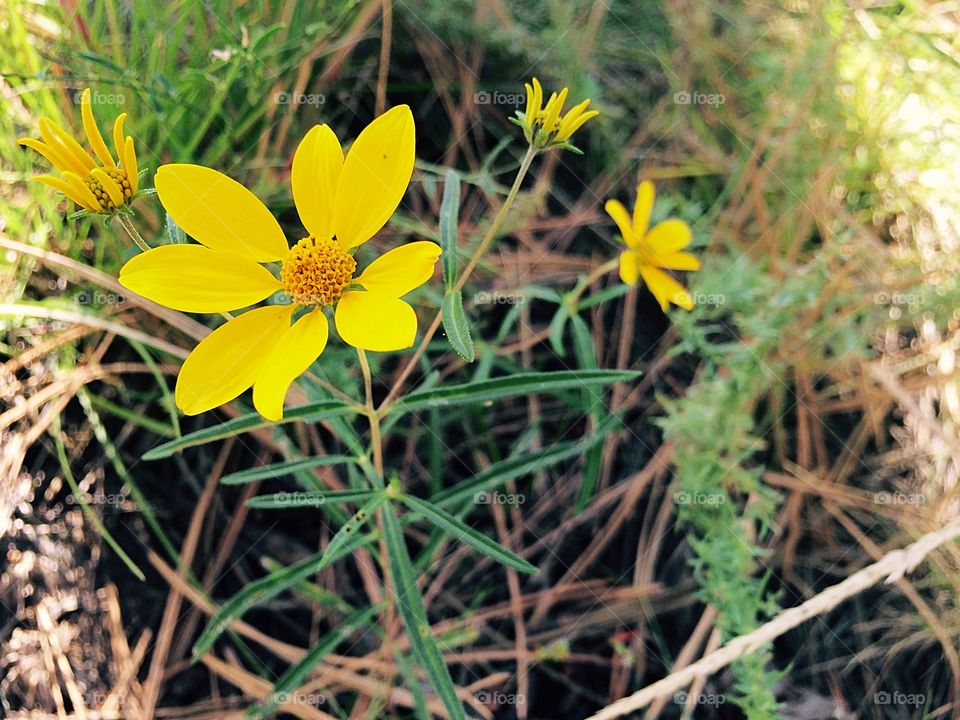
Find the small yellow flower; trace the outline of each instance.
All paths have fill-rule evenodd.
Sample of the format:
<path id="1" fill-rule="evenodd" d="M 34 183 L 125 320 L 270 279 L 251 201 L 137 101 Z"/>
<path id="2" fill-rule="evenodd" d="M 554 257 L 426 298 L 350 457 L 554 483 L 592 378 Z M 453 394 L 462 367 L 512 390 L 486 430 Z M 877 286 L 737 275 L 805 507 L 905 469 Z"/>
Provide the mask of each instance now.
<path id="1" fill-rule="evenodd" d="M 643 181 L 638 187 L 632 219 L 623 204 L 613 198 L 605 203 L 605 210 L 617 224 L 627 248 L 620 256 L 620 277 L 626 284 L 634 285 L 641 276 L 665 312 L 671 302 L 687 310 L 693 310 L 694 302 L 689 292 L 664 269 L 681 270 L 700 270 L 700 262 L 695 256 L 687 252 L 681 252 L 692 240 L 691 230 L 682 220 L 668 219 L 648 230 L 650 216 L 655 197 L 653 182 Z"/>
<path id="2" fill-rule="evenodd" d="M 18 140 L 20 144 L 31 148 L 47 159 L 60 171 L 61 177 L 43 175 L 32 178 L 61 192 L 84 209 L 95 213 L 112 214 L 129 203 L 138 192 L 138 165 L 132 136 L 124 136 L 125 112 L 116 118 L 113 130 L 113 138 L 118 161 L 114 160 L 96 124 L 91 107 L 91 91 L 87 87 L 81 96 L 81 111 L 84 130 L 89 144 L 96 156 L 96 160 L 73 138 L 61 127 L 47 118 L 39 118 L 39 128 L 42 139 L 22 138 Z"/>
<path id="3" fill-rule="evenodd" d="M 516 124 L 523 128 L 527 141 L 536 147 L 543 150 L 560 147 L 580 153 L 578 149 L 569 142 L 572 135 L 589 120 L 598 115 L 598 111 L 586 109 L 591 102 L 588 98 L 561 116 L 561 112 L 568 93 L 568 88 L 564 87 L 559 94 L 553 92 L 544 107 L 542 87 L 535 76 L 530 83 L 525 83 L 527 98 L 526 108 L 524 112 L 517 111 Z"/>
<path id="4" fill-rule="evenodd" d="M 333 305 L 336 328 L 344 342 L 369 351 L 394 351 L 412 346 L 418 326 L 415 311 L 401 297 L 430 279 L 441 251 L 436 243 L 425 241 L 404 244 L 375 259 L 355 278 L 354 249 L 375 235 L 395 212 L 411 179 L 415 157 L 415 129 L 411 109 L 402 104 L 381 115 L 360 133 L 346 157 L 334 132 L 326 125 L 313 126 L 297 148 L 291 170 L 292 197 L 308 235 L 290 248 L 279 224 L 267 208 L 242 184 L 210 168 L 185 164 L 161 165 L 156 175 L 156 191 L 165 209 L 183 231 L 203 244 L 162 245 L 134 257 L 121 270 L 119 281 L 127 288 L 165 306 L 187 312 L 220 313 L 252 306 L 281 291 L 291 299 L 290 304 L 260 306 L 227 321 L 202 340 L 186 359 L 179 374 L 175 394 L 177 405 L 185 414 L 194 415 L 225 404 L 252 386 L 254 406 L 267 420 L 280 420 L 288 386 L 322 354 L 328 340 L 328 321 L 323 309 Z M 280 262 L 279 278 L 263 264 Z"/>

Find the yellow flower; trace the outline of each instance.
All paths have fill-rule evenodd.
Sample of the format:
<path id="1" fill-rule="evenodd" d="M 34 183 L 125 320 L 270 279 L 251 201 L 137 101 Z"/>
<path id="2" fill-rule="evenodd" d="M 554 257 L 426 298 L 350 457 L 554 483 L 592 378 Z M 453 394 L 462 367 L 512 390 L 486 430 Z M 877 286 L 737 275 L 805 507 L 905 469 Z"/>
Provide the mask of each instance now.
<path id="1" fill-rule="evenodd" d="M 84 130 L 89 144 L 96 156 L 96 160 L 73 138 L 61 127 L 47 118 L 39 118 L 39 128 L 42 139 L 22 138 L 18 140 L 20 144 L 31 148 L 46 158 L 60 171 L 61 177 L 43 175 L 32 178 L 46 184 L 61 192 L 84 209 L 96 213 L 112 214 L 120 208 L 128 205 L 138 191 L 138 165 L 132 136 L 124 136 L 125 112 L 116 118 L 113 130 L 113 138 L 118 161 L 114 160 L 96 124 L 91 107 L 91 91 L 87 87 L 81 96 L 81 111 Z"/>
<path id="2" fill-rule="evenodd" d="M 544 107 L 542 87 L 535 76 L 530 83 L 525 83 L 527 98 L 526 108 L 524 112 L 517 111 L 516 124 L 523 128 L 525 136 L 528 142 L 540 149 L 550 149 L 556 147 L 561 147 L 580 153 L 569 141 L 574 132 L 589 120 L 598 115 L 598 111 L 586 109 L 591 102 L 588 98 L 561 116 L 561 112 L 568 93 L 568 88 L 564 87 L 559 94 L 553 92 Z"/>
<path id="3" fill-rule="evenodd" d="M 691 230 L 682 220 L 668 219 L 648 230 L 650 215 L 654 203 L 655 191 L 652 181 L 644 181 L 639 185 L 632 219 L 623 204 L 613 199 L 606 201 L 605 210 L 618 225 L 627 248 L 620 256 L 620 277 L 626 284 L 634 285 L 641 276 L 665 312 L 671 302 L 687 310 L 693 310 L 694 302 L 689 292 L 664 269 L 681 270 L 700 270 L 700 262 L 695 256 L 687 252 L 681 252 L 692 240 Z"/>
<path id="4" fill-rule="evenodd" d="M 177 405 L 185 414 L 194 415 L 222 405 L 253 386 L 253 404 L 267 420 L 280 420 L 288 386 L 322 354 L 328 338 L 327 306 L 335 306 L 335 326 L 344 342 L 370 351 L 394 351 L 413 345 L 418 324 L 414 309 L 400 298 L 430 279 L 441 251 L 437 244 L 425 241 L 409 243 L 384 253 L 355 278 L 354 249 L 375 235 L 395 212 L 410 181 L 415 159 L 414 120 L 409 108 L 402 104 L 379 117 L 360 133 L 346 157 L 334 132 L 326 125 L 313 126 L 295 152 L 291 175 L 294 202 L 308 235 L 290 248 L 277 221 L 263 204 L 241 184 L 213 169 L 187 164 L 163 165 L 156 174 L 156 191 L 165 209 L 183 231 L 203 244 L 164 245 L 135 256 L 121 270 L 119 281 L 127 288 L 165 306 L 187 312 L 222 313 L 251 306 L 280 291 L 291 298 L 290 304 L 258 307 L 225 322 L 201 342 L 186 359 L 179 374 L 175 394 Z M 262 263 L 281 262 L 279 278 Z"/>

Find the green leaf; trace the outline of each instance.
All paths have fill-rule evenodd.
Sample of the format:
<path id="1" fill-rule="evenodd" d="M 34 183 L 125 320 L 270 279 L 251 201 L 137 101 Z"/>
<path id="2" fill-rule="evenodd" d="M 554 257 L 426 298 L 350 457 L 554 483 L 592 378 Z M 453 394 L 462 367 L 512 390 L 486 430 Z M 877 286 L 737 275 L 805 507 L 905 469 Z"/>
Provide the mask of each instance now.
<path id="1" fill-rule="evenodd" d="M 502 564 L 522 572 L 533 574 L 539 571 L 536 567 L 447 512 L 426 501 L 404 494 L 401 498 L 402 502 L 442 529 L 447 531 L 457 539 Z"/>
<path id="2" fill-rule="evenodd" d="M 573 389 L 580 389 L 636 380 L 641 373 L 634 371 L 604 370 L 587 370 L 583 371 L 562 371 L 521 373 L 485 381 L 416 391 L 403 398 L 393 406 L 395 411 L 412 412 L 432 408 L 448 408 L 537 393 L 550 393 Z"/>
<path id="3" fill-rule="evenodd" d="M 342 455 L 328 455 L 317 457 L 303 458 L 249 469 L 226 475 L 220 480 L 223 485 L 239 485 L 267 479 L 272 479 L 319 467 L 355 462 L 356 458 L 352 456 Z"/>
<path id="4" fill-rule="evenodd" d="M 278 706 L 286 702 L 285 696 L 303 685 L 313 669 L 324 657 L 335 649 L 352 632 L 359 626 L 366 625 L 379 608 L 375 606 L 357 612 L 337 623 L 335 628 L 331 631 L 316 645 L 312 648 L 298 661 L 289 667 L 276 682 L 267 698 L 246 711 L 247 718 L 261 718 L 271 716 Z"/>
<path id="5" fill-rule="evenodd" d="M 467 500 L 474 499 L 479 494 L 485 493 L 511 480 L 528 475 L 550 466 L 581 455 L 588 451 L 604 439 L 614 426 L 620 423 L 620 418 L 614 415 L 607 418 L 590 433 L 577 441 L 558 444 L 546 448 L 517 455 L 498 462 L 471 478 L 432 497 L 431 501 L 434 505 L 445 506 L 454 505 Z"/>
<path id="6" fill-rule="evenodd" d="M 442 249 L 442 261 L 445 286 L 448 292 L 455 286 L 457 279 L 457 263 L 458 257 L 457 250 L 458 240 L 457 236 L 460 196 L 460 175 L 451 167 L 446 172 L 443 195 L 439 215 L 440 244 Z"/>
<path id="7" fill-rule="evenodd" d="M 232 621 L 242 616 L 250 607 L 263 602 L 300 583 L 347 554 L 369 541 L 369 535 L 360 535 L 359 530 L 385 500 L 385 495 L 379 493 L 337 531 L 324 551 L 250 583 L 226 602 L 211 618 L 193 649 L 194 658 L 199 658 L 207 652 L 219 636 Z"/>
<path id="8" fill-rule="evenodd" d="M 569 314 L 565 306 L 561 303 L 549 326 L 549 340 L 555 354 L 559 357 L 563 358 L 566 354 L 566 349 L 563 343 L 563 337 L 566 323 L 569 318 Z"/>
<path id="9" fill-rule="evenodd" d="M 383 513 L 384 536 L 387 546 L 390 574 L 396 595 L 398 609 L 404 624 L 414 656 L 425 672 L 452 720 L 466 720 L 463 707 L 456 693 L 456 688 L 431 630 L 399 521 L 392 503 L 386 503 Z"/>
<path id="10" fill-rule="evenodd" d="M 185 244 L 189 242 L 184 232 L 176 223 L 170 215 L 166 213 L 165 218 L 165 225 L 169 243 L 172 244 Z"/>
<path id="11" fill-rule="evenodd" d="M 197 446 L 271 426 L 293 422 L 299 420 L 310 423 L 356 412 L 356 408 L 337 400 L 326 400 L 294 408 L 286 411 L 282 420 L 275 422 L 266 420 L 257 413 L 252 413 L 209 427 L 189 433 L 180 438 L 161 444 L 144 454 L 143 460 L 154 460 L 168 457 L 184 449 Z"/>
<path id="12" fill-rule="evenodd" d="M 345 490 L 341 491 L 317 492 L 294 491 L 271 494 L 253 497 L 246 501 L 246 506 L 257 509 L 282 509 L 304 507 L 320 507 L 327 504 L 351 502 L 367 500 L 379 492 L 375 490 Z"/>
<path id="13" fill-rule="evenodd" d="M 462 294 L 458 291 L 448 290 L 444 297 L 442 305 L 442 322 L 448 340 L 452 348 L 462 357 L 470 363 L 475 359 L 475 347 L 470 333 L 469 324 L 464 311 L 462 301 Z"/>

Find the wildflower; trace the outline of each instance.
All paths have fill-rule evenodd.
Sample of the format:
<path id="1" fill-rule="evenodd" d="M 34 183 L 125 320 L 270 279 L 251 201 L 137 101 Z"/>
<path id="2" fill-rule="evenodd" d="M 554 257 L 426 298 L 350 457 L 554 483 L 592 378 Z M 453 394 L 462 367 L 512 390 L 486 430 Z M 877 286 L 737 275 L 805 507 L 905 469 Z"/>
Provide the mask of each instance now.
<path id="1" fill-rule="evenodd" d="M 627 248 L 620 256 L 620 277 L 626 284 L 634 285 L 641 276 L 665 312 L 671 302 L 687 310 L 692 310 L 694 306 L 693 298 L 687 290 L 665 270 L 700 270 L 700 262 L 695 256 L 687 252 L 680 252 L 692 241 L 691 229 L 680 219 L 668 219 L 648 230 L 650 214 L 654 203 L 655 191 L 652 181 L 644 181 L 638 186 L 636 204 L 631 218 L 623 204 L 613 198 L 605 203 L 605 210 L 618 225 Z"/>
<path id="2" fill-rule="evenodd" d="M 116 118 L 113 129 L 113 139 L 118 161 L 112 156 L 97 126 L 91 107 L 91 91 L 87 87 L 81 96 L 81 113 L 86 138 L 95 155 L 96 159 L 62 128 L 47 118 L 39 118 L 39 128 L 42 139 L 22 138 L 18 140 L 20 144 L 31 148 L 49 160 L 60 172 L 60 177 L 46 175 L 34 176 L 34 180 L 48 185 L 61 192 L 85 210 L 95 213 L 113 214 L 130 203 L 138 191 L 138 165 L 132 136 L 124 136 L 125 112 Z"/>
<path id="3" fill-rule="evenodd" d="M 568 88 L 564 87 L 559 94 L 553 92 L 543 107 L 543 90 L 537 78 L 533 78 L 531 83 L 525 83 L 527 98 L 526 108 L 524 112 L 517 111 L 517 118 L 511 120 L 523 128 L 525 137 L 530 144 L 543 150 L 559 147 L 582 154 L 580 150 L 569 142 L 572 135 L 584 124 L 593 117 L 599 115 L 598 111 L 586 109 L 591 102 L 588 98 L 561 116 L 561 112 L 568 93 Z"/>
<path id="4" fill-rule="evenodd" d="M 282 290 L 291 303 L 258 307 L 229 320 L 200 342 L 183 363 L 176 386 L 176 403 L 185 414 L 194 415 L 227 403 L 252 386 L 254 406 L 268 420 L 280 420 L 288 387 L 323 352 L 329 335 L 325 308 L 333 306 L 336 329 L 346 344 L 372 351 L 394 351 L 413 345 L 418 323 L 413 308 L 400 298 L 431 278 L 440 247 L 424 240 L 396 247 L 372 262 L 357 277 L 354 250 L 377 233 L 396 210 L 412 175 L 415 156 L 414 119 L 408 107 L 402 104 L 376 119 L 359 134 L 345 160 L 337 135 L 326 125 L 314 126 L 302 140 L 294 156 L 291 179 L 294 202 L 308 235 L 290 248 L 272 213 L 244 186 L 213 169 L 187 164 L 161 165 L 154 182 L 162 205 L 184 232 L 202 243 L 159 246 L 132 259 L 121 269 L 120 282 L 129 289 L 172 309 L 202 313 L 228 312 L 253 305 Z M 263 264 L 280 262 L 279 278 Z"/>

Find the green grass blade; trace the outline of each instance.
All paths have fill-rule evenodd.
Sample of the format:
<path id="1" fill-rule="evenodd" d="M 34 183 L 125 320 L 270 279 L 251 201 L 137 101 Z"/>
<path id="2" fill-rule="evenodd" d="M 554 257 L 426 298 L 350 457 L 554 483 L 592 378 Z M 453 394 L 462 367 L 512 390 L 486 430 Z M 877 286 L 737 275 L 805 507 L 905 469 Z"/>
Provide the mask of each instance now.
<path id="1" fill-rule="evenodd" d="M 276 682 L 267 698 L 246 711 L 246 717 L 253 719 L 272 716 L 278 706 L 285 702 L 284 696 L 302 686 L 313 669 L 324 657 L 335 649 L 352 632 L 360 626 L 367 624 L 379 607 L 374 606 L 355 613 L 338 623 L 335 629 L 330 632 L 298 661 L 289 667 Z"/>
<path id="2" fill-rule="evenodd" d="M 240 485 L 262 480 L 273 479 L 293 474 L 305 470 L 321 467 L 347 463 L 356 461 L 356 457 L 344 455 L 328 455 L 319 457 L 303 458 L 249 469 L 226 475 L 220 480 L 223 485 Z"/>
<path id="3" fill-rule="evenodd" d="M 285 492 L 253 497 L 246 502 L 246 506 L 257 509 L 284 509 L 304 507 L 320 507 L 327 504 L 351 502 L 368 500 L 379 492 L 374 490 L 344 490 L 342 491 L 318 492 L 305 492 L 301 491 Z"/>
<path id="4" fill-rule="evenodd" d="M 433 408 L 447 408 L 537 393 L 550 393 L 573 389 L 580 389 L 636 380 L 642 374 L 636 371 L 602 370 L 566 371 L 521 373 L 482 382 L 477 382 L 412 392 L 393 406 L 395 412 L 410 412 Z"/>
<path id="5" fill-rule="evenodd" d="M 412 510 L 422 515 L 428 520 L 449 533 L 461 541 L 502 564 L 522 572 L 533 574 L 539 570 L 532 564 L 503 547 L 480 532 L 438 507 L 420 499 L 404 494 L 400 499 Z"/>
<path id="6" fill-rule="evenodd" d="M 229 600 L 212 616 L 193 649 L 194 657 L 199 658 L 208 651 L 219 636 L 232 621 L 240 617 L 252 606 L 262 602 L 305 580 L 368 541 L 370 537 L 359 535 L 359 530 L 384 500 L 385 496 L 381 494 L 376 496 L 343 525 L 333 537 L 324 552 L 316 554 L 282 570 L 274 572 L 247 585 Z"/>
<path id="7" fill-rule="evenodd" d="M 286 411 L 282 420 L 275 422 L 266 420 L 257 413 L 252 413 L 206 428 L 189 433 L 180 438 L 161 444 L 144 454 L 143 460 L 154 460 L 168 457 L 187 448 L 193 447 L 271 426 L 297 421 L 314 422 L 355 412 L 355 407 L 336 400 L 323 400 Z"/>
<path id="8" fill-rule="evenodd" d="M 392 503 L 387 503 L 383 509 L 384 536 L 387 546 L 390 573 L 396 594 L 398 608 L 406 630 L 414 656 L 425 672 L 452 720 L 467 720 L 463 708 L 457 695 L 455 686 L 431 630 L 399 521 Z"/>

